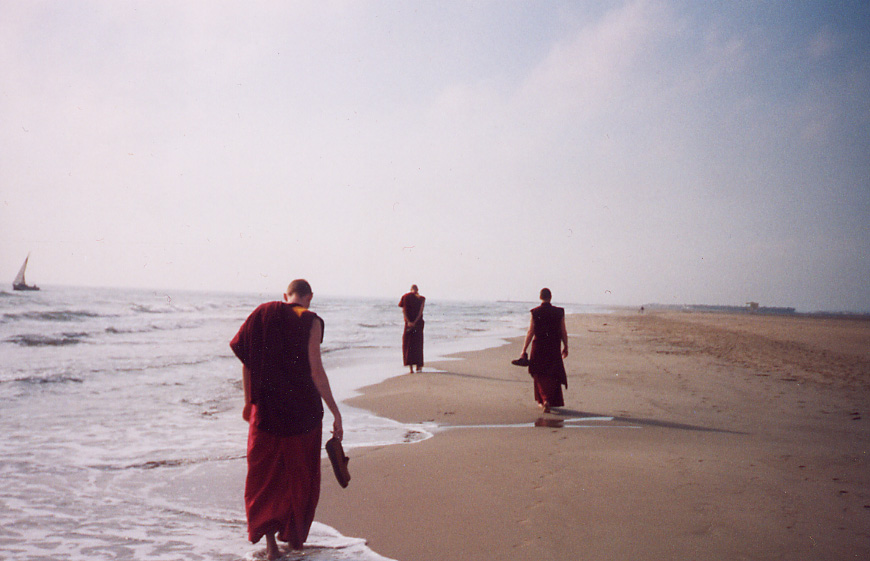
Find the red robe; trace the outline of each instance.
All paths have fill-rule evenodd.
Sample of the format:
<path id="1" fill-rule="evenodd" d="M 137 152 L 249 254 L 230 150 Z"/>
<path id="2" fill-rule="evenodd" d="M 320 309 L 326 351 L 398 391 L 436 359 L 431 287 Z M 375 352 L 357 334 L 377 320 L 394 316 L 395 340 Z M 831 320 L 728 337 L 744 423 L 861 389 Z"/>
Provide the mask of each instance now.
<path id="1" fill-rule="evenodd" d="M 534 334 L 529 361 L 529 373 L 533 376 L 534 386 L 534 396 L 537 402 L 542 404 L 546 402 L 550 407 L 564 407 L 564 402 L 561 385 L 567 386 L 567 378 L 561 354 L 561 348 L 562 322 L 564 318 L 564 309 L 544 303 L 531 311 L 534 322 Z"/>
<path id="2" fill-rule="evenodd" d="M 258 409 L 254 406 L 249 431 L 247 454 L 248 470 L 244 495 L 248 525 L 249 540 L 255 544 L 266 534 L 277 532 L 278 539 L 288 543 L 296 550 L 302 549 L 314 519 L 319 497 L 321 478 L 320 465 L 321 427 L 301 435 L 282 437 L 257 429 L 255 420 Z"/>
<path id="3" fill-rule="evenodd" d="M 415 365 L 421 367 L 424 365 L 423 355 L 424 339 L 423 335 L 424 323 L 422 316 L 413 328 L 407 325 L 404 328 L 402 340 L 403 360 L 405 366 Z M 424 301 L 424 298 L 412 292 L 403 295 L 400 301 L 399 306 L 404 308 L 406 317 L 412 321 L 416 318 Z"/>
<path id="4" fill-rule="evenodd" d="M 322 321 L 317 315 L 297 305 L 280 302 L 271 302 L 259 306 L 246 320 L 230 344 L 234 352 L 250 371 L 252 414 L 250 421 L 247 455 L 248 469 L 245 492 L 245 500 L 250 541 L 256 543 L 266 534 L 277 532 L 278 539 L 290 543 L 294 549 L 301 549 L 313 521 L 320 490 L 320 455 L 323 409 L 321 398 L 312 381 L 308 356 L 308 341 L 313 321 Z"/>

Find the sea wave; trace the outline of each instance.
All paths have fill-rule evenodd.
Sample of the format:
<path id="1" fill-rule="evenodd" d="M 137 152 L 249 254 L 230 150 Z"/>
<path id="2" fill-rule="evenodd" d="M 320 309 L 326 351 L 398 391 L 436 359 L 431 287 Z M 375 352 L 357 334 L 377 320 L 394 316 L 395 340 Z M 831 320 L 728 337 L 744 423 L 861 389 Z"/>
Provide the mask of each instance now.
<path id="1" fill-rule="evenodd" d="M 179 467 L 210 462 L 217 462 L 244 459 L 245 455 L 223 455 L 210 457 L 188 458 L 172 458 L 153 460 L 149 460 L 132 464 L 94 464 L 87 467 L 103 471 L 142 470 L 149 470 L 161 468 L 168 468 Z"/>
<path id="2" fill-rule="evenodd" d="M 144 313 L 160 314 L 161 313 L 169 313 L 173 310 L 164 308 L 159 309 L 154 307 L 139 304 L 135 304 L 130 306 L 130 309 L 135 312 Z"/>
<path id="3" fill-rule="evenodd" d="M 58 335 L 26 334 L 15 335 L 4 340 L 4 342 L 18 345 L 24 347 L 64 346 L 79 344 L 89 337 L 89 334 L 84 332 L 77 332 L 73 333 L 63 333 Z"/>
<path id="4" fill-rule="evenodd" d="M 192 329 L 200 326 L 202 322 L 193 320 L 180 320 L 172 322 L 161 324 L 154 323 L 150 324 L 150 329 L 159 331 L 166 330 L 171 330 Z"/>
<path id="5" fill-rule="evenodd" d="M 90 372 L 95 374 L 102 373 L 137 373 L 141 372 L 169 370 L 180 368 L 195 367 L 214 362 L 218 358 L 224 357 L 207 356 L 209 357 L 195 358 L 165 357 L 155 357 L 127 363 L 123 362 L 119 359 L 115 362 L 103 366 L 91 368 Z"/>
<path id="6" fill-rule="evenodd" d="M 13 321 L 27 320 L 38 321 L 50 321 L 67 322 L 76 321 L 84 319 L 103 317 L 100 313 L 83 310 L 51 310 L 49 311 L 30 311 L 15 313 L 7 313 L 3 314 L 4 320 Z"/>
<path id="7" fill-rule="evenodd" d="M 399 324 L 397 322 L 385 321 L 386 322 L 371 323 L 367 323 L 361 322 L 357 324 L 360 327 L 367 329 L 380 329 L 397 325 Z"/>
<path id="8" fill-rule="evenodd" d="M 106 333 L 114 335 L 129 334 L 145 333 L 153 330 L 158 328 L 152 326 L 144 327 L 122 328 L 117 327 L 113 326 L 108 326 L 105 330 Z"/>
<path id="9" fill-rule="evenodd" d="M 324 345 L 321 350 L 321 354 L 325 355 L 337 352 L 344 351 L 351 349 L 358 348 L 357 346 L 351 345 L 340 345 L 332 346 Z"/>
<path id="10" fill-rule="evenodd" d="M 54 375 L 42 376 L 36 376 L 38 375 L 20 377 L 9 380 L 6 382 L 12 382 L 28 384 L 52 384 L 75 383 L 82 383 L 85 381 L 81 378 L 64 374 L 52 374 Z"/>
<path id="11" fill-rule="evenodd" d="M 134 326 L 129 326 L 125 327 L 112 325 L 103 329 L 105 333 L 111 335 L 122 335 L 139 334 L 160 331 L 174 331 L 198 328 L 203 322 L 188 320 L 189 321 L 179 320 L 177 321 L 169 321 L 163 324 L 159 323 L 138 324 Z"/>

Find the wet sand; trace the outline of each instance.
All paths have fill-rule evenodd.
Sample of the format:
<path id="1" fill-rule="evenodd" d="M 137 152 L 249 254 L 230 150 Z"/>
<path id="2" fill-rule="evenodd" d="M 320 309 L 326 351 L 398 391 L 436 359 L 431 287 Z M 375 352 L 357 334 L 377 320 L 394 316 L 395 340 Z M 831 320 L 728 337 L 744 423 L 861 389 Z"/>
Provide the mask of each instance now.
<path id="1" fill-rule="evenodd" d="M 870 559 L 870 320 L 664 312 L 608 314 L 569 317 L 570 350 L 565 407 L 543 416 L 533 400 L 531 382 L 526 370 L 509 364 L 518 354 L 522 340 L 435 365 L 444 372 L 404 375 L 369 388 L 351 403 L 404 422 L 433 422 L 439 425 L 522 425 L 513 427 L 444 429 L 421 443 L 351 450 L 351 486 L 341 490 L 324 463 L 324 482 L 317 519 L 350 536 L 366 536 L 373 551 L 400 561 L 434 560 L 645 559 Z"/>

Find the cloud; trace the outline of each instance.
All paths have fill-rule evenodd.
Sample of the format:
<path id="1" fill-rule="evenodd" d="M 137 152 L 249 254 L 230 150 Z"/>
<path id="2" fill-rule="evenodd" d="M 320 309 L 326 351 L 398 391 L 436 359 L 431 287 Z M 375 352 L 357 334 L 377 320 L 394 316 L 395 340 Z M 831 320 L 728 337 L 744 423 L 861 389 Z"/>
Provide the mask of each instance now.
<path id="1" fill-rule="evenodd" d="M 528 77 L 517 97 L 519 102 L 535 110 L 535 117 L 548 120 L 572 118 L 593 115 L 605 108 L 618 90 L 630 84 L 631 74 L 640 60 L 642 51 L 658 33 L 662 24 L 660 11 L 649 2 L 633 2 L 607 13 L 603 19 L 579 28 L 567 40 L 555 44 L 548 55 Z"/>

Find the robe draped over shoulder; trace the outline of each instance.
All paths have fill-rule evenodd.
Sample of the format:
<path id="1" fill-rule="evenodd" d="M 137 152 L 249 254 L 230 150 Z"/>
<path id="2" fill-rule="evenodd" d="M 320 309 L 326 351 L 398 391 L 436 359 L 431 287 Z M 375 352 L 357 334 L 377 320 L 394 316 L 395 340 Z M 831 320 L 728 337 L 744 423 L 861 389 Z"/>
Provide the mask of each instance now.
<path id="1" fill-rule="evenodd" d="M 323 407 L 319 393 L 313 383 L 308 355 L 308 345 L 311 328 L 314 321 L 323 321 L 316 314 L 298 305 L 275 301 L 263 304 L 256 308 L 245 321 L 229 345 L 236 355 L 251 372 L 251 402 L 258 407 L 257 428 L 262 431 L 282 436 L 294 435 L 308 432 L 322 425 Z"/>

